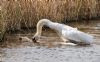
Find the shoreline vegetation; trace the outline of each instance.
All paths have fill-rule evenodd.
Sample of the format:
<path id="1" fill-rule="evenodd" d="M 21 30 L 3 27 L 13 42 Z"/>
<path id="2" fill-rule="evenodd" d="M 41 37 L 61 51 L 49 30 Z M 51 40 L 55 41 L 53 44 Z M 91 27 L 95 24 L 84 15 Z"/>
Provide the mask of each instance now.
<path id="1" fill-rule="evenodd" d="M 37 23 L 39 20 L 44 18 L 49 19 L 55 22 L 61 22 L 59 23 L 68 22 L 80 22 L 84 21 L 82 20 L 99 19 L 100 15 L 100 1 L 98 0 L 0 0 L 0 39 L 4 38 L 3 37 L 4 32 L 7 30 L 7 31 L 12 30 L 21 29 L 21 27 L 27 27 L 25 28 L 31 27 L 35 27 Z M 87 20 L 86 22 L 88 22 Z"/>

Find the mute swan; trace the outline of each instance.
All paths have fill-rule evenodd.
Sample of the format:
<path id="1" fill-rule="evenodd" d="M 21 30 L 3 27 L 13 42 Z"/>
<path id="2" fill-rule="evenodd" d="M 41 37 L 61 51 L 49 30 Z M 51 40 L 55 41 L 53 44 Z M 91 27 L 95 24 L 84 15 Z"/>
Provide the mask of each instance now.
<path id="1" fill-rule="evenodd" d="M 93 36 L 91 36 L 91 35 L 78 30 L 77 28 L 73 28 L 73 27 L 67 25 L 54 22 L 51 21 L 47 19 L 44 19 L 40 20 L 37 24 L 37 31 L 33 37 L 32 36 L 32 40 L 37 40 L 41 35 L 42 31 L 42 27 L 45 25 L 50 28 L 56 31 L 57 33 L 64 42 L 66 42 L 68 40 L 73 43 L 78 44 L 91 44 L 93 41 Z"/>

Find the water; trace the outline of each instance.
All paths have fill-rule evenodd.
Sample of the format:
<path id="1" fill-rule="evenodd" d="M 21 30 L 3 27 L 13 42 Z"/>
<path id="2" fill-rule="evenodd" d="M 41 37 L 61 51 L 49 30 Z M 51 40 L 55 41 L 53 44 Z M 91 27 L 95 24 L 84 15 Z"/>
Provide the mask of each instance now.
<path id="1" fill-rule="evenodd" d="M 35 31 L 32 32 L 34 33 L 28 32 L 25 34 L 13 34 L 7 35 L 7 40 L 2 45 L 1 47 L 0 45 L 0 61 L 3 62 L 100 62 L 99 59 L 100 61 L 100 21 L 96 21 L 92 22 L 94 21 L 87 23 L 69 23 L 67 24 L 74 27 L 78 27 L 78 29 L 90 34 L 94 36 L 95 37 L 94 39 L 94 43 L 92 45 L 88 46 L 71 46 L 59 45 L 53 46 L 55 45 L 50 46 L 49 47 L 49 42 L 45 42 L 47 43 L 45 46 L 41 45 L 38 45 L 31 42 L 25 41 L 19 41 L 18 37 L 19 38 L 21 36 L 28 36 L 30 38 L 34 35 Z M 53 38 L 55 42 L 56 41 L 63 41 L 57 37 L 57 34 L 53 31 L 51 30 L 45 30 L 47 29 L 44 30 L 42 35 L 45 36 L 50 37 L 56 37 L 56 38 L 57 39 Z"/>

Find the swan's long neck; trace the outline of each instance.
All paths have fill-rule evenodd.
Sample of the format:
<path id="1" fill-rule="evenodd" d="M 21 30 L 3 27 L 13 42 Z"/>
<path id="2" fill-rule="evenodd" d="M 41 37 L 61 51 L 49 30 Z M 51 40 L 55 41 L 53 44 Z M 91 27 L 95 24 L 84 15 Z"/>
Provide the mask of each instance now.
<path id="1" fill-rule="evenodd" d="M 41 20 L 37 23 L 37 30 L 36 34 L 40 36 L 41 36 L 42 31 L 42 27 L 45 25 L 49 27 L 51 27 L 49 26 L 53 24 L 54 23 L 47 19 L 43 19 Z"/>

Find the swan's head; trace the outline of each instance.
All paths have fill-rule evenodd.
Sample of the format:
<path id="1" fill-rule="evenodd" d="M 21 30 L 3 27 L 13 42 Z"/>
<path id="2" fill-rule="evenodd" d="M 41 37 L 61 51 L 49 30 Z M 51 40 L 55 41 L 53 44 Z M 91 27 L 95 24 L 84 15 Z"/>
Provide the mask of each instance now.
<path id="1" fill-rule="evenodd" d="M 37 41 L 40 37 L 37 33 L 32 37 L 32 41 L 36 43 L 37 43 Z"/>

